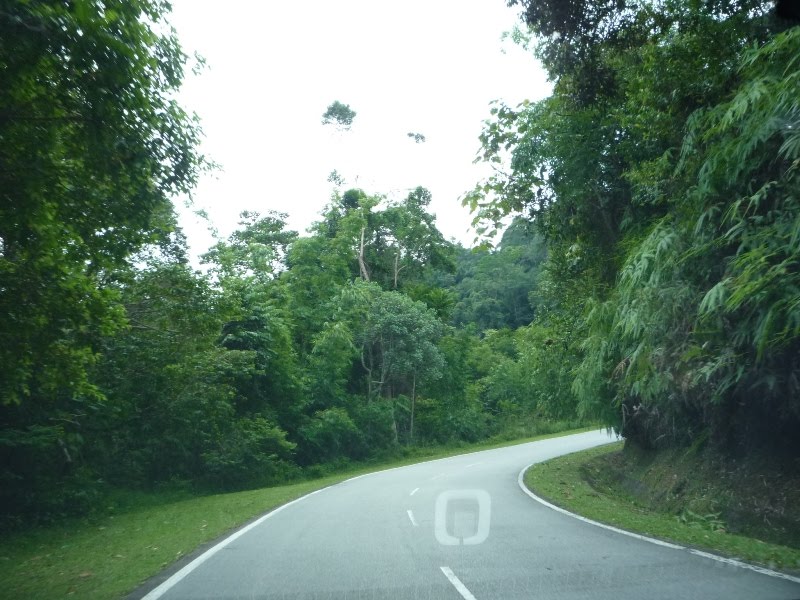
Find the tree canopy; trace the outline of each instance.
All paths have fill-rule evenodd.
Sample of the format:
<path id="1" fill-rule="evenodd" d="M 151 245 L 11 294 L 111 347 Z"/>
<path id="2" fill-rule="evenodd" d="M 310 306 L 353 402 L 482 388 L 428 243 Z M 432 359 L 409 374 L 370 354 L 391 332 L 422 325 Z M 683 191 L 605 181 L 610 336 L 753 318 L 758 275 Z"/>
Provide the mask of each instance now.
<path id="1" fill-rule="evenodd" d="M 106 5 L 85 1 L 70 3 L 13 3 L 0 13 L 0 90 L 0 232 L 0 310 L 4 316 L 0 329 L 0 392 L 3 402 L 41 401 L 58 390 L 67 394 L 95 394 L 84 373 L 94 356 L 96 336 L 120 326 L 124 318 L 107 284 L 132 253 L 145 244 L 163 240 L 174 227 L 171 197 L 192 188 L 202 161 L 196 150 L 200 131 L 194 118 L 183 111 L 172 98 L 182 78 L 185 59 L 174 34 L 162 21 L 164 7 L 161 2 L 117 2 Z"/>
<path id="2" fill-rule="evenodd" d="M 349 105 L 341 103 L 337 100 L 330 104 L 327 108 L 322 117 L 322 125 L 334 124 L 344 130 L 349 130 L 357 113 L 351 109 Z"/>

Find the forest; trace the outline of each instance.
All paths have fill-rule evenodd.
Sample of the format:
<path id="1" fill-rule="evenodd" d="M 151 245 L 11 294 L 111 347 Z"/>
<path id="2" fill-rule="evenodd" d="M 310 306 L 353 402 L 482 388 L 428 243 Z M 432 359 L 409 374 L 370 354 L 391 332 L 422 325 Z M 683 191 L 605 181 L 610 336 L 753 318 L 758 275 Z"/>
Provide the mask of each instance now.
<path id="1" fill-rule="evenodd" d="M 602 424 L 644 449 L 711 444 L 732 456 L 755 451 L 797 458 L 800 397 L 800 29 L 796 15 L 758 0 L 509 1 L 522 12 L 513 40 L 538 56 L 554 86 L 546 100 L 488 107 L 477 159 L 497 168 L 463 197 L 484 243 L 468 249 L 443 238 L 429 209 L 431 193 L 421 186 L 396 200 L 377 190 L 350 189 L 334 176 L 326 208 L 304 233 L 289 230 L 283 213 L 245 211 L 235 233 L 216 242 L 193 266 L 173 205 L 212 163 L 199 152 L 200 123 L 174 100 L 188 60 L 168 22 L 169 4 L 163 0 L 12 2 L 0 15 L 0 528 L 90 512 L 110 488 L 232 490 L 275 484 L 420 445 L 469 443 L 493 437 L 511 439 L 580 424 Z"/>

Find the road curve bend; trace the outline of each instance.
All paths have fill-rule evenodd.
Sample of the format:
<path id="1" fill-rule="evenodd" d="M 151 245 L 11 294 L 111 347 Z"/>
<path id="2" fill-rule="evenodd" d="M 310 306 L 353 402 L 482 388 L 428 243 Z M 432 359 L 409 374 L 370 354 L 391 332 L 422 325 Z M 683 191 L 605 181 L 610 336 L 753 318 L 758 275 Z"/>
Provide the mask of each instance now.
<path id="1" fill-rule="evenodd" d="M 614 441 L 607 433 L 596 431 L 473 453 L 392 469 L 354 478 L 287 504 L 226 538 L 144 595 L 145 600 L 214 599 L 338 600 L 385 599 L 487 600 L 508 599 L 726 599 L 800 599 L 800 584 L 693 553 L 682 548 L 658 545 L 584 522 L 530 499 L 518 486 L 518 473 L 529 464 Z"/>

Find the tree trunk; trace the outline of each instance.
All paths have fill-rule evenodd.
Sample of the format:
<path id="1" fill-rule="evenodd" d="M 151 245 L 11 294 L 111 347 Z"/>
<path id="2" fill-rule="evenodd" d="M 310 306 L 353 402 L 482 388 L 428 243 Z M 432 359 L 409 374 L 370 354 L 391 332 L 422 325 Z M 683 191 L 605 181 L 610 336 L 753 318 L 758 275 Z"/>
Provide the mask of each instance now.
<path id="1" fill-rule="evenodd" d="M 392 288 L 397 289 L 398 285 L 399 273 L 405 266 L 399 265 L 400 249 L 398 249 L 395 256 L 394 267 L 394 274 L 393 282 L 394 284 Z"/>
<path id="2" fill-rule="evenodd" d="M 395 400 L 392 398 L 389 399 L 392 409 L 392 422 L 394 442 L 396 445 L 399 444 L 399 439 L 397 423 L 396 415 L 396 411 Z"/>
<path id="3" fill-rule="evenodd" d="M 363 367 L 367 373 L 367 381 L 368 385 L 367 396 L 367 401 L 368 405 L 371 402 L 373 393 L 372 390 L 373 381 L 372 380 L 372 360 L 370 359 L 370 364 L 369 368 L 365 359 L 365 349 L 362 345 L 361 356 L 361 363 Z"/>
<path id="4" fill-rule="evenodd" d="M 359 267 L 361 276 L 364 281 L 370 281 L 370 280 L 366 265 L 364 258 L 365 238 L 365 226 L 363 226 L 361 230 L 360 243 L 358 258 Z"/>
<path id="5" fill-rule="evenodd" d="M 409 438 L 409 442 L 413 445 L 414 431 L 415 400 L 416 376 L 414 372 L 412 382 L 412 389 L 411 406 L 410 415 Z"/>

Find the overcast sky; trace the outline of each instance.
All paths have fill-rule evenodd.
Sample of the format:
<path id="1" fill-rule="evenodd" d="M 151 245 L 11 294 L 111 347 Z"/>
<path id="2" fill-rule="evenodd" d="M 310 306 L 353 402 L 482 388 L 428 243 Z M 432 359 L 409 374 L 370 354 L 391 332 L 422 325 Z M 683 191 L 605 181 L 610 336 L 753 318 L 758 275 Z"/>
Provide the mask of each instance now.
<path id="1" fill-rule="evenodd" d="M 550 85 L 532 57 L 500 36 L 517 24 L 517 9 L 509 9 L 503 0 L 405 0 L 401 3 L 376 0 L 308 0 L 303 2 L 240 0 L 174 0 L 171 20 L 187 53 L 199 52 L 208 66 L 198 77 L 189 74 L 180 98 L 183 105 L 200 116 L 206 137 L 202 151 L 223 167 L 221 171 L 203 178 L 195 194 L 195 209 L 204 209 L 221 236 L 234 231 L 241 210 L 288 212 L 290 226 L 302 232 L 317 218 L 333 189 L 327 178 L 333 168 L 346 178 L 346 187 L 359 187 L 370 193 L 403 198 L 409 189 L 421 184 L 433 193 L 432 209 L 444 234 L 469 245 L 475 235 L 469 229 L 470 215 L 458 200 L 485 172 L 485 167 L 471 164 L 479 147 L 478 137 L 492 99 L 502 99 L 512 104 L 547 96 Z M 321 124 L 321 115 L 334 99 L 350 105 L 357 114 L 351 131 L 342 133 Z M 195 253 L 204 251 L 211 242 L 203 224 L 184 209 L 181 218 Z M 406 133 L 420 132 L 428 141 L 417 145 Z"/>

